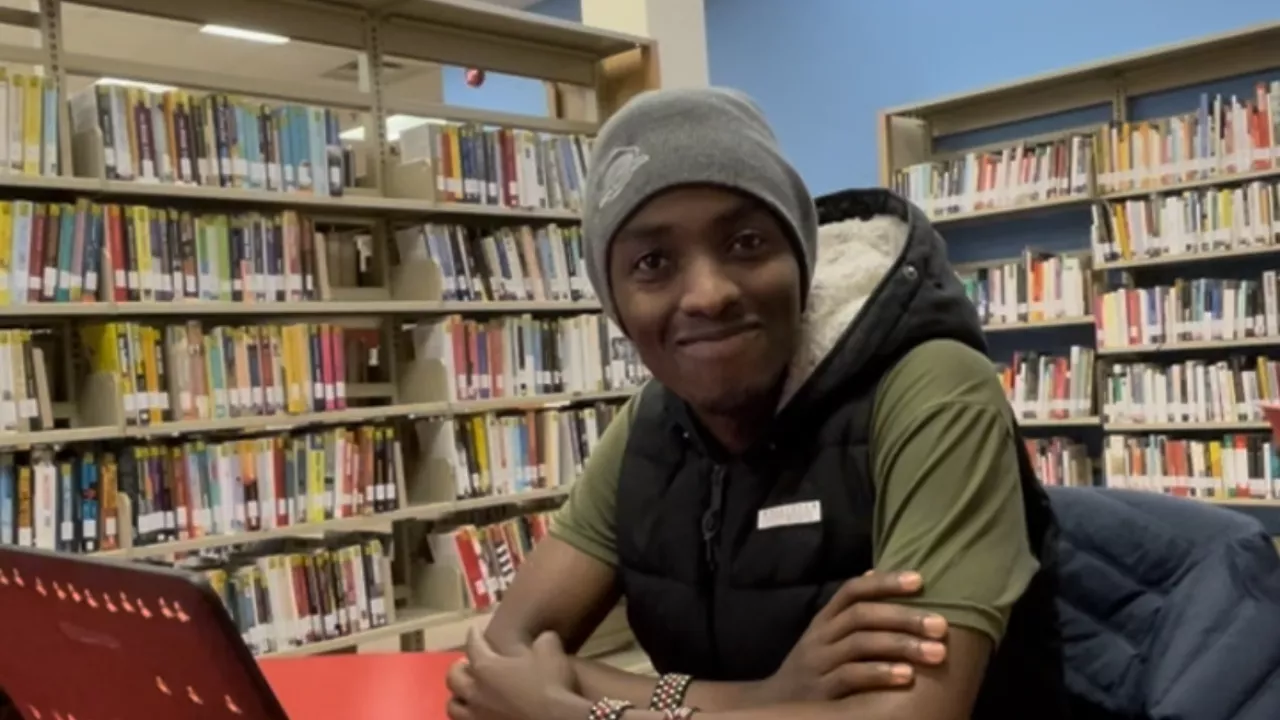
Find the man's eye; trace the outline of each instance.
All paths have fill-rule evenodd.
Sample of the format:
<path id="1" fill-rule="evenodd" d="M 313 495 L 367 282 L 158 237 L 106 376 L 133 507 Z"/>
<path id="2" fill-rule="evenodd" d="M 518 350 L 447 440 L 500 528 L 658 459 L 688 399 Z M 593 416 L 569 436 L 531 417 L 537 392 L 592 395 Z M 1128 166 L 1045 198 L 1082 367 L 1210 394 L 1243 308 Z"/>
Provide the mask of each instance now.
<path id="1" fill-rule="evenodd" d="M 736 251 L 750 252 L 758 249 L 766 243 L 764 236 L 759 233 L 752 231 L 744 231 L 734 236 L 732 240 L 732 249 Z"/>
<path id="2" fill-rule="evenodd" d="M 647 272 L 652 272 L 660 270 L 665 267 L 666 259 L 659 254 L 655 253 L 648 253 L 638 258 L 634 264 L 634 269 Z"/>

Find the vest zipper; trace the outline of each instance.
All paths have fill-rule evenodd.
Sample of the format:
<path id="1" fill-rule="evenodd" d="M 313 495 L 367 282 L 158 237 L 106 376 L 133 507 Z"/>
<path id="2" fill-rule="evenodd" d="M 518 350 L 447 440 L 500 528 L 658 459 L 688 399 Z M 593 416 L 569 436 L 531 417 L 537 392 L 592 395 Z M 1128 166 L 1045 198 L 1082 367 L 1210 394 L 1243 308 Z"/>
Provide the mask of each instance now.
<path id="1" fill-rule="evenodd" d="M 711 478 L 711 496 L 710 503 L 702 518 L 702 537 L 708 566 L 713 576 L 717 570 L 718 562 L 718 536 L 721 528 L 722 504 L 723 504 L 725 468 L 718 464 L 714 466 Z"/>

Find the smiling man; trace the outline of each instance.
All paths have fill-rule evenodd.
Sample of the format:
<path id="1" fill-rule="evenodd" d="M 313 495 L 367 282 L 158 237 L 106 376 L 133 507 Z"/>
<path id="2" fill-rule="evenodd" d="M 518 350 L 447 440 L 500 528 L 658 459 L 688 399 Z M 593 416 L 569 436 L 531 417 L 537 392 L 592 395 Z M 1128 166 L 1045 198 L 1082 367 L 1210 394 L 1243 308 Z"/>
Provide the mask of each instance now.
<path id="1" fill-rule="evenodd" d="M 631 339 L 655 378 L 610 426 L 554 526 L 553 536 L 532 554 L 489 626 L 488 643 L 507 656 L 549 630 L 575 647 L 622 595 L 632 629 L 662 677 L 659 683 L 577 662 L 574 678 L 551 705 L 523 699 L 498 672 L 454 684 L 479 697 L 507 697 L 498 707 L 530 708 L 528 717 L 608 717 L 674 717 L 679 705 L 704 705 L 698 716 L 954 720 L 1056 720 L 1064 710 L 1061 662 L 1053 600 L 1052 517 L 991 364 L 978 319 L 946 259 L 942 240 L 918 210 L 886 190 L 849 191 L 814 202 L 753 102 L 732 90 L 666 90 L 639 96 L 606 124 L 596 142 L 584 220 L 591 280 L 608 313 Z M 816 698 L 795 688 L 795 678 L 864 627 L 853 621 L 836 633 L 823 623 L 841 584 L 870 572 L 918 571 L 924 586 L 913 597 L 885 600 L 946 618 L 945 662 L 915 662 L 913 682 Z M 760 682 L 770 693 L 714 694 L 712 688 Z M 815 634 L 828 634 L 833 649 L 805 656 Z M 541 640 L 529 657 L 554 655 Z"/>

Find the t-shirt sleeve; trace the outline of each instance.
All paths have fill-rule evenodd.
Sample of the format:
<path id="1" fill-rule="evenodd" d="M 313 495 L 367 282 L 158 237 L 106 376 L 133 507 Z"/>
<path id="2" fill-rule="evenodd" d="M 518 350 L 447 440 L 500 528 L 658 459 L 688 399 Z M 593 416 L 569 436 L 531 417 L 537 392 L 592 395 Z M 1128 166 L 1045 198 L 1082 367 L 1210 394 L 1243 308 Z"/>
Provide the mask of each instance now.
<path id="1" fill-rule="evenodd" d="M 617 566 L 615 515 L 619 478 L 634 411 L 639 395 L 632 397 L 617 413 L 586 460 L 582 474 L 574 483 L 565 502 L 553 518 L 550 534 L 580 551 L 610 566 Z"/>
<path id="2" fill-rule="evenodd" d="M 875 568 L 879 571 L 919 571 L 925 581 L 922 594 L 905 602 L 943 615 L 951 624 L 981 633 L 999 645 L 1013 607 L 1039 568 L 1028 539 L 1012 413 L 989 358 L 957 341 L 931 341 L 913 350 L 887 375 L 880 386 L 873 418 L 873 464 L 877 492 L 874 525 Z"/>

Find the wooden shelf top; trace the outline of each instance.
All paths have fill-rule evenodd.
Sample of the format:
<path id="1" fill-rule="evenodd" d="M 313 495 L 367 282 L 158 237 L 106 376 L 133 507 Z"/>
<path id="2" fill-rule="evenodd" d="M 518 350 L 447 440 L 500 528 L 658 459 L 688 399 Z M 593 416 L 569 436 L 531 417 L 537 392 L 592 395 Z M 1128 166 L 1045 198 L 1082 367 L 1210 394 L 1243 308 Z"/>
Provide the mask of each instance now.
<path id="1" fill-rule="evenodd" d="M 382 10 L 393 20 L 406 20 L 454 30 L 509 38 L 584 54 L 603 59 L 651 42 L 649 38 L 602 29 L 474 0 L 328 0 L 333 3 L 365 10 Z"/>
<path id="2" fill-rule="evenodd" d="M 302 192 L 283 192 L 251 189 L 122 181 L 86 177 L 0 174 L 0 190 L 59 193 L 98 198 L 109 198 L 118 203 L 151 204 L 179 201 L 210 203 L 225 206 L 256 206 L 288 208 L 338 215 L 416 216 L 458 220 L 479 219 L 501 222 L 547 223 L 556 222 L 579 222 L 580 214 L 566 210 L 548 210 L 490 205 L 436 202 L 421 199 L 386 197 L 367 190 L 355 189 L 342 196 L 334 197 Z"/>
<path id="3" fill-rule="evenodd" d="M 285 302 L 248 302 L 180 300 L 169 302 L 46 302 L 0 306 L 0 319 L 11 322 L 26 320 L 34 322 L 57 319 L 95 318 L 105 322 L 141 319 L 179 318 L 184 321 L 194 318 L 329 318 L 369 316 L 386 317 L 437 317 L 443 315 L 516 315 L 528 313 L 553 314 L 589 314 L 601 312 L 601 305 L 595 301 L 456 301 L 434 300 L 328 300 Z"/>
<path id="4" fill-rule="evenodd" d="M 1091 427 L 1101 426 L 1101 419 L 1097 416 L 1082 416 L 1078 417 L 1058 418 L 1017 418 L 1018 425 L 1023 429 L 1046 428 Z"/>
<path id="5" fill-rule="evenodd" d="M 464 401 L 435 401 L 354 407 L 348 409 L 295 414 L 260 415 L 206 420 L 174 421 L 145 426 L 105 425 L 64 429 L 0 433 L 0 449 L 16 449 L 57 446 L 80 442 L 123 440 L 145 441 L 195 434 L 285 432 L 305 428 L 383 421 L 396 419 L 443 418 L 497 412 L 527 412 L 556 409 L 572 405 L 626 400 L 636 393 L 639 388 L 589 392 L 572 392 Z"/>
<path id="6" fill-rule="evenodd" d="M 1090 315 L 1075 317 L 1063 317 L 1005 323 L 990 323 L 983 326 L 984 332 L 988 333 L 1022 331 L 1090 325 L 1095 324 L 1095 317 Z"/>
<path id="7" fill-rule="evenodd" d="M 907 115 L 924 118 L 971 104 L 1021 103 L 1026 96 L 1060 88 L 1094 83 L 1105 84 L 1109 89 L 1119 79 L 1132 74 L 1157 73 L 1166 68 L 1195 65 L 1228 51 L 1280 43 L 1280 20 L 1178 43 L 1174 43 L 1056 71 L 1038 74 L 1016 81 L 1004 83 L 973 91 L 945 96 L 938 99 L 891 108 L 885 112 L 892 115 Z"/>
<path id="8" fill-rule="evenodd" d="M 221 0 L 215 3 L 184 0 L 80 0 L 78 4 L 202 25 L 213 23 L 279 34 L 296 40 L 362 51 L 366 43 L 366 19 L 376 12 L 380 17 L 378 40 L 385 55 L 478 68 L 569 83 L 593 85 L 598 61 L 653 43 L 647 38 L 599 29 L 472 0 Z"/>
<path id="9" fill-rule="evenodd" d="M 568 494 L 568 487 L 553 488 L 475 498 L 413 504 L 388 512 L 332 519 L 319 522 L 303 523 L 277 528 L 214 535 L 98 552 L 94 556 L 130 559 L 153 558 L 225 547 L 270 541 L 275 539 L 319 536 L 329 533 L 389 533 L 393 523 L 408 521 L 428 522 L 435 521 L 454 515 L 484 509 L 563 500 Z"/>

